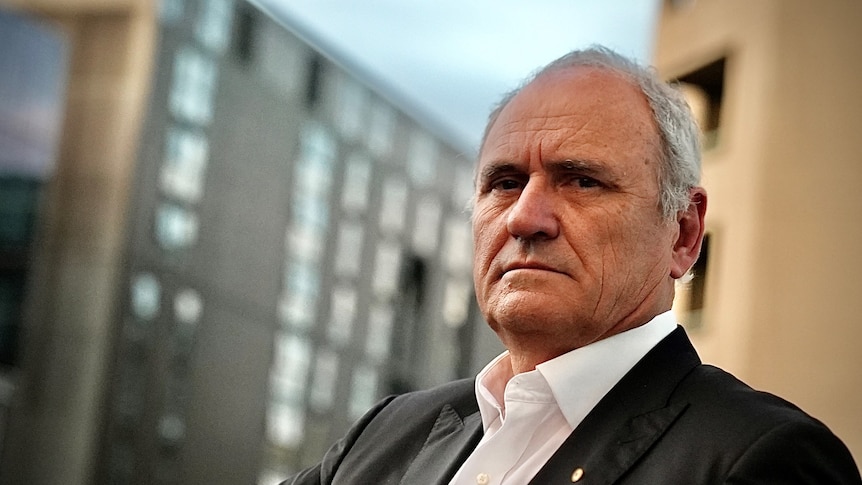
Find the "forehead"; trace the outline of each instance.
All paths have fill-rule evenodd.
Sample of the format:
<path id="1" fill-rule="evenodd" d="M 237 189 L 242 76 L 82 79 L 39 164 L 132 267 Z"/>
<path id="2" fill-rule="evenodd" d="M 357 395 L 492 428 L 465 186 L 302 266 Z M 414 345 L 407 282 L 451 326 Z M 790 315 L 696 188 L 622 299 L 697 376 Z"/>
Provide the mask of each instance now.
<path id="1" fill-rule="evenodd" d="M 660 147 L 658 130 L 647 100 L 638 87 L 620 74 L 605 69 L 592 67 L 575 67 L 544 74 L 523 88 L 503 109 L 491 127 L 482 149 L 480 161 L 499 160 L 563 159 L 568 158 L 605 159 L 609 162 L 658 157 Z"/>

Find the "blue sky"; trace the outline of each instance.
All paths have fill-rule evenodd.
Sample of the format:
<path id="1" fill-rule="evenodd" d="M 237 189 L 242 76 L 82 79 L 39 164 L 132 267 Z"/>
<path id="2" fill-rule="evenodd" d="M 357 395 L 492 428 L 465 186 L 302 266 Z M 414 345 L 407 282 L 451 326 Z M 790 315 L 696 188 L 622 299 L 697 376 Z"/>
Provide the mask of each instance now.
<path id="1" fill-rule="evenodd" d="M 370 73 L 398 91 L 400 95 L 469 145 L 475 146 L 482 132 L 487 114 L 499 98 L 537 68 L 570 50 L 596 43 L 607 45 L 625 54 L 649 63 L 660 0 L 256 0 L 276 14 L 286 14 L 324 40 Z"/>

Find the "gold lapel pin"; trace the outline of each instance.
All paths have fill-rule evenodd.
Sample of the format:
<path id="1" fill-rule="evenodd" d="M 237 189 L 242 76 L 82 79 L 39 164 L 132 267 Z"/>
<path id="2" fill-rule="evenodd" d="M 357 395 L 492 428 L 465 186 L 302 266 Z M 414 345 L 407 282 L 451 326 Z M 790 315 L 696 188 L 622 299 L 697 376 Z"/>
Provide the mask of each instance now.
<path id="1" fill-rule="evenodd" d="M 571 482 L 574 483 L 579 481 L 584 475 L 584 471 L 582 468 L 578 467 L 573 472 L 571 476 Z"/>

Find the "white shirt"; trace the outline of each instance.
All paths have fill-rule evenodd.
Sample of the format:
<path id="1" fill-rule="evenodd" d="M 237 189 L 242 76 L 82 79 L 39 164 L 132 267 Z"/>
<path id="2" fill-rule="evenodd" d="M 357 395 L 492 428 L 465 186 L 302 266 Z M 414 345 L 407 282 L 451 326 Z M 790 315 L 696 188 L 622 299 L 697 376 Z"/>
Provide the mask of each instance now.
<path id="1" fill-rule="evenodd" d="M 646 324 L 580 348 L 538 365 L 535 370 L 513 376 L 508 352 L 504 352 L 485 367 L 476 377 L 476 393 L 484 429 L 483 438 L 452 479 L 449 485 L 522 485 L 529 482 L 607 392 L 653 347 L 676 328 L 677 324 L 671 311 L 657 316 Z"/>

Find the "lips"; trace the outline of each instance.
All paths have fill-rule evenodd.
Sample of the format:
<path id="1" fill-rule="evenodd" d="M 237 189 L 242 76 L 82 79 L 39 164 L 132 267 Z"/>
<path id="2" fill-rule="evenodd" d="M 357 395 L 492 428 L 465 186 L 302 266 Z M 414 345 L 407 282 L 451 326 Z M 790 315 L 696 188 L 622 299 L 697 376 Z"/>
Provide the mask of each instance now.
<path id="1" fill-rule="evenodd" d="M 539 270 L 552 272 L 559 273 L 565 273 L 549 265 L 544 264 L 539 262 L 515 262 L 517 263 L 512 263 L 505 266 L 503 272 L 504 274 L 511 271 L 522 270 Z"/>

